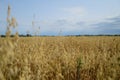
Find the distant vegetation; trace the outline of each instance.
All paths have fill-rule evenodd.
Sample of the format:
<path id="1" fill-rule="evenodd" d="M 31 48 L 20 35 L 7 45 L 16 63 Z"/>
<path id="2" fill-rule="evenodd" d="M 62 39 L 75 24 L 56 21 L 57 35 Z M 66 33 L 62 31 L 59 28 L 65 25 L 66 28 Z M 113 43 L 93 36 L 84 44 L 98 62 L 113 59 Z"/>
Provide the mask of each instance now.
<path id="1" fill-rule="evenodd" d="M 85 36 L 120 36 L 119 34 L 109 35 L 99 34 L 101 35 L 65 35 L 65 37 L 76 36 L 76 37 Z M 20 35 L 19 33 L 19 37 L 32 37 L 34 35 L 28 34 L 24 35 L 22 34 Z M 38 35 L 38 38 L 40 36 L 49 37 L 50 35 Z M 6 37 L 6 35 L 1 35 L 1 37 Z M 14 37 L 14 35 L 10 35 L 10 37 Z M 55 37 L 56 36 L 52 35 L 51 36 Z"/>

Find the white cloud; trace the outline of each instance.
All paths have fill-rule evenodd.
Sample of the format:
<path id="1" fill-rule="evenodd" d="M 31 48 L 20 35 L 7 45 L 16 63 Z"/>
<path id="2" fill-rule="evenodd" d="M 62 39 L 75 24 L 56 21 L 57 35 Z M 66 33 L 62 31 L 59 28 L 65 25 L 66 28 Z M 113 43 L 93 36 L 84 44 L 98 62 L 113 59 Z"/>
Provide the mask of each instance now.
<path id="1" fill-rule="evenodd" d="M 97 26 L 91 24 L 94 24 L 99 23 L 105 21 L 103 22 L 108 22 L 108 20 L 105 20 L 107 16 L 102 16 L 101 18 L 101 16 L 96 19 L 89 17 L 87 16 L 91 16 L 87 14 L 87 10 L 83 7 L 71 7 L 67 8 L 62 8 L 62 10 L 60 10 L 62 14 L 63 15 L 58 16 L 61 17 L 56 20 L 52 21 L 47 21 L 47 23 L 40 26 L 44 26 L 40 29 L 44 32 L 42 33 L 48 32 L 58 34 L 61 29 L 63 34 L 65 33 L 69 33 L 74 34 L 72 33 L 89 34 L 93 34 L 102 33 L 102 31 L 101 33 L 102 29 L 100 27 L 98 30 Z M 110 20 L 109 22 L 111 22 Z M 106 28 L 108 28 L 107 26 Z M 104 33 L 103 31 L 103 35 Z"/>
<path id="2" fill-rule="evenodd" d="M 75 21 L 73 22 L 83 20 L 87 13 L 86 9 L 83 7 L 78 6 L 76 7 L 63 8 L 63 14 L 66 16 L 63 16 L 63 19 L 66 19 L 68 21 Z"/>
<path id="3" fill-rule="evenodd" d="M 82 7 L 71 7 L 69 8 L 64 8 L 63 10 L 70 14 L 74 16 L 84 16 L 86 13 L 85 9 Z"/>

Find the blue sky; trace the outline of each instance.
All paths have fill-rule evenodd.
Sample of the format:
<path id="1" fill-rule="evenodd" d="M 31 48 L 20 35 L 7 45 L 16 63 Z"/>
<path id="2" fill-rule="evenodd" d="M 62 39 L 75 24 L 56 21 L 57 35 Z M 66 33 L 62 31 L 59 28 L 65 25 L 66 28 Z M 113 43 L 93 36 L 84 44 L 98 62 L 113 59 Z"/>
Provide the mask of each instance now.
<path id="1" fill-rule="evenodd" d="M 28 31 L 32 34 L 34 34 L 35 31 L 38 31 L 39 26 L 40 28 L 40 35 L 58 35 L 60 31 L 61 33 L 61 35 L 66 35 L 93 34 L 120 34 L 120 0 L 0 0 L 0 34 L 4 34 L 6 30 L 6 28 L 7 22 L 6 24 L 7 11 L 8 3 L 11 7 L 11 18 L 13 15 L 16 19 L 18 23 L 18 25 L 16 29 L 12 29 L 14 34 L 17 30 L 19 33 L 20 34 L 26 34 L 27 30 Z M 32 22 L 33 20 L 35 23 L 35 25 L 33 29 Z"/>

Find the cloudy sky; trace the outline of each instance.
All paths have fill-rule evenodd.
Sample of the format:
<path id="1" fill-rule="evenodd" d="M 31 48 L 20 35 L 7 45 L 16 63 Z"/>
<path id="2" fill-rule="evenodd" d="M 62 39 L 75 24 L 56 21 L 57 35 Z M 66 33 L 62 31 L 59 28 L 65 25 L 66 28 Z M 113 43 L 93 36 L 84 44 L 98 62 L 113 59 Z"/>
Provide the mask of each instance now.
<path id="1" fill-rule="evenodd" d="M 18 23 L 18 25 L 16 29 L 13 29 L 13 34 L 16 30 L 17 31 L 21 34 L 26 34 L 27 30 L 28 31 L 32 34 L 37 31 L 39 31 L 39 26 L 40 28 L 40 35 L 59 35 L 59 33 L 62 35 L 72 35 L 95 34 L 120 34 L 120 0 L 0 0 L 0 34 L 4 34 L 6 30 L 7 23 L 6 22 L 7 13 L 8 3 L 11 7 L 11 17 L 15 17 Z M 34 27 L 33 29 L 32 23 L 34 20 Z"/>

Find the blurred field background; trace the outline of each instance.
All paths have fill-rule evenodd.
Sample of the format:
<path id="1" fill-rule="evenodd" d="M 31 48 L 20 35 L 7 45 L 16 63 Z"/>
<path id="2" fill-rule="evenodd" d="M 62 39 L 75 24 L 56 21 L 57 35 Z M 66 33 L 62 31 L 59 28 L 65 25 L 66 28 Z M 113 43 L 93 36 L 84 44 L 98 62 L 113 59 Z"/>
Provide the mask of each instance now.
<path id="1" fill-rule="evenodd" d="M 101 36 L 97 36 L 89 37 L 83 36 L 81 37 L 21 37 L 16 41 L 14 37 L 13 38 L 7 37 L 9 38 L 0 38 L 0 80 L 120 80 L 120 37 L 109 37 L 105 36 L 99 37 Z"/>

